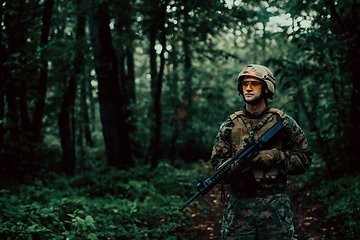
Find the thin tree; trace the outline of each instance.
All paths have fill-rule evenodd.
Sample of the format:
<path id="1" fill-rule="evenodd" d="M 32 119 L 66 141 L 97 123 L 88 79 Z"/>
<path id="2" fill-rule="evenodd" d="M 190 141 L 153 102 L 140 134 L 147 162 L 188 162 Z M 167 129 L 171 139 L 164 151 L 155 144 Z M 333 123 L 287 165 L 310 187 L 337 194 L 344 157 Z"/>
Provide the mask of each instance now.
<path id="1" fill-rule="evenodd" d="M 6 54 L 6 50 L 4 45 L 2 43 L 2 27 L 0 29 L 0 163 L 1 165 L 3 159 L 2 158 L 3 139 L 4 133 L 4 124 L 3 126 L 4 118 L 4 110 L 5 104 L 4 99 L 5 101 L 4 94 L 4 87 L 5 83 L 4 70 L 4 66 L 3 66 L 6 60 L 5 58 Z M 3 12 L 3 8 L 4 0 L 0 0 L 0 25 L 2 26 Z"/>
<path id="2" fill-rule="evenodd" d="M 37 90 L 39 98 L 35 102 L 35 109 L 33 117 L 33 122 L 32 126 L 33 134 L 33 142 L 37 143 L 39 141 L 41 128 L 42 128 L 42 122 L 45 105 L 46 92 L 47 88 L 48 76 L 48 61 L 44 55 L 41 56 L 41 64 L 39 76 L 38 88 Z M 41 49 L 45 49 L 49 41 L 49 32 L 51 25 L 51 19 L 53 11 L 54 0 L 46 0 L 44 3 L 42 22 L 41 32 L 40 47 Z"/>
<path id="3" fill-rule="evenodd" d="M 63 101 L 61 107 L 61 111 L 60 111 L 58 123 L 59 127 L 59 131 L 61 142 L 63 162 L 63 170 L 66 174 L 70 175 L 74 175 L 75 167 L 75 162 L 76 158 L 75 151 L 74 128 L 74 113 L 75 93 L 76 85 L 75 76 L 71 76 L 68 83 L 65 92 L 64 90 Z"/>
<path id="4" fill-rule="evenodd" d="M 61 141 L 63 164 L 63 169 L 66 174 L 70 175 L 74 175 L 76 166 L 75 133 L 76 129 L 75 118 L 75 103 L 78 80 L 84 73 L 84 49 L 86 45 L 84 44 L 85 32 L 85 13 L 83 10 L 83 0 L 76 0 L 76 11 L 77 23 L 75 31 L 76 41 L 73 47 L 73 52 L 74 56 L 73 65 L 74 70 L 69 78 L 68 84 L 65 77 L 66 90 L 64 91 L 62 104 L 58 122 Z M 83 138 L 80 129 L 79 139 Z"/>
<path id="5" fill-rule="evenodd" d="M 81 108 L 81 113 L 82 117 L 81 117 L 83 125 L 83 131 L 84 133 L 86 146 L 90 147 L 94 147 L 94 144 L 91 135 L 91 131 L 90 124 L 91 126 L 89 114 L 89 109 L 87 101 L 87 92 L 92 90 L 88 88 L 86 83 L 87 83 L 89 79 L 88 80 L 86 76 L 81 79 L 81 104 L 80 102 Z"/>
<path id="6" fill-rule="evenodd" d="M 129 141 L 128 131 L 126 127 L 122 96 L 118 76 L 118 63 L 112 43 L 112 38 L 109 26 L 109 18 L 108 7 L 106 2 L 97 5 L 95 0 L 87 0 L 91 43 L 94 57 L 94 64 L 98 80 L 100 112 L 108 164 L 110 166 L 114 166 L 120 169 L 125 166 L 133 167 L 135 165 L 132 156 Z"/>
<path id="7" fill-rule="evenodd" d="M 166 13 L 166 8 L 167 4 L 165 0 L 165 3 L 161 3 L 161 7 L 159 8 L 157 7 L 159 3 L 155 1 L 152 5 L 154 12 L 151 11 L 150 13 L 153 18 L 160 19 L 159 23 L 156 21 L 149 25 L 149 39 L 150 43 L 149 47 L 150 63 L 151 85 L 151 93 L 152 103 L 149 114 L 151 123 L 150 124 L 151 136 L 149 149 L 149 153 L 151 161 L 151 167 L 154 168 L 157 166 L 160 155 L 159 152 L 159 148 L 161 140 L 161 116 L 162 118 L 161 109 L 161 98 L 162 86 L 165 64 L 165 59 L 164 54 L 166 50 L 166 33 L 165 29 Z M 162 47 L 162 50 L 160 54 L 160 67 L 158 72 L 157 68 L 157 54 L 155 48 L 156 41 L 159 36 L 160 43 Z"/>
<path id="8" fill-rule="evenodd" d="M 122 93 L 123 101 L 123 106 L 126 122 L 127 128 L 129 131 L 130 136 L 135 132 L 136 127 L 132 118 L 133 114 L 132 110 L 136 100 L 135 87 L 135 69 L 133 53 L 133 43 L 136 36 L 133 27 L 135 21 L 134 16 L 136 16 L 135 10 L 133 6 L 135 1 L 117 1 L 113 6 L 113 12 L 115 8 L 116 19 L 115 28 L 115 38 L 118 63 L 119 68 L 120 88 Z M 131 137 L 129 142 L 135 151 L 138 148 L 134 147 L 137 143 Z"/>

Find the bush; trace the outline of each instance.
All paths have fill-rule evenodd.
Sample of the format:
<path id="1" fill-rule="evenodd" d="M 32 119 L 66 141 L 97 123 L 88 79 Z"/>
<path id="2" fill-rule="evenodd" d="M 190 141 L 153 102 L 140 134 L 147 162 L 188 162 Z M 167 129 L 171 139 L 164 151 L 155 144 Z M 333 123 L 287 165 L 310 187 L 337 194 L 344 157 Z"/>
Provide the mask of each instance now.
<path id="1" fill-rule="evenodd" d="M 360 198 L 359 200 L 360 192 L 360 176 L 345 176 L 335 181 L 326 180 L 321 183 L 318 190 L 315 192 L 314 197 L 318 199 L 326 205 L 329 211 L 328 218 L 336 218 L 339 223 L 339 227 L 341 232 L 345 233 L 349 238 L 355 238 L 360 236 Z"/>
<path id="2" fill-rule="evenodd" d="M 190 193 L 185 194 L 186 190 L 195 185 L 194 176 L 204 177 L 205 171 L 197 164 L 192 164 L 191 168 L 183 169 L 178 169 L 166 163 L 161 163 L 157 169 L 150 171 L 149 166 L 138 167 L 127 171 L 111 168 L 98 170 L 84 173 L 71 178 L 59 175 L 53 176 L 56 180 L 51 182 L 47 180 L 37 181 L 31 186 L 22 185 L 0 190 L 0 239 L 7 239 L 153 239 L 177 239 L 176 235 L 177 227 L 191 218 L 186 211 L 180 213 L 176 210 L 184 203 Z"/>

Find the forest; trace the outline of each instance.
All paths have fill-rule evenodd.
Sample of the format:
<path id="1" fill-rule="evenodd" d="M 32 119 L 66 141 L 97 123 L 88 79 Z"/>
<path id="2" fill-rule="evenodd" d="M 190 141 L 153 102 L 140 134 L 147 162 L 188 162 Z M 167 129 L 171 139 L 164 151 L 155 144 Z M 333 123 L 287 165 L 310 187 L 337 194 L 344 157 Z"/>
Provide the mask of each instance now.
<path id="1" fill-rule="evenodd" d="M 237 75 L 247 64 L 254 63 L 265 65 L 272 71 L 276 79 L 275 95 L 269 104 L 294 118 L 304 131 L 313 153 L 312 165 L 307 173 L 289 177 L 289 188 L 294 200 L 295 228 L 298 239 L 360 239 L 360 166 L 359 162 L 360 132 L 360 0 L 109 0 L 0 0 L 0 239 L 219 239 L 223 205 L 220 200 L 220 190 L 216 187 L 205 196 L 200 196 L 185 210 L 179 213 L 178 208 L 197 191 L 196 184 L 199 178 L 204 179 L 213 173 L 210 161 L 213 144 L 220 125 L 233 113 L 243 109 L 245 103 L 237 89 Z"/>

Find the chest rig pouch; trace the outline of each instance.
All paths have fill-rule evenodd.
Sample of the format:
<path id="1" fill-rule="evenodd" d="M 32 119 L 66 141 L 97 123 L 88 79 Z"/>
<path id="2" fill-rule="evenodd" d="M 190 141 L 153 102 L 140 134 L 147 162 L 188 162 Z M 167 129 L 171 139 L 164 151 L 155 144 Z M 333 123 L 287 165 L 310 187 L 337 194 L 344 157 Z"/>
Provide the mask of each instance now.
<path id="1" fill-rule="evenodd" d="M 230 116 L 230 118 L 234 124 L 234 127 L 231 136 L 231 151 L 233 156 L 243 148 L 246 139 L 250 141 L 254 139 L 257 140 L 269 129 L 277 123 L 283 117 L 284 113 L 280 110 L 271 107 L 262 117 L 253 119 L 248 117 L 243 111 L 236 112 Z M 283 174 L 276 168 L 269 169 L 265 171 L 260 169 L 252 168 L 252 171 L 256 180 L 257 184 L 256 188 L 261 189 L 274 187 L 286 184 L 286 176 Z M 271 142 L 263 146 L 261 150 L 267 150 L 275 148 L 282 151 L 287 146 L 288 138 L 282 133 L 278 133 Z M 248 188 L 241 176 L 232 176 L 231 183 L 231 188 L 236 191 L 240 189 Z"/>

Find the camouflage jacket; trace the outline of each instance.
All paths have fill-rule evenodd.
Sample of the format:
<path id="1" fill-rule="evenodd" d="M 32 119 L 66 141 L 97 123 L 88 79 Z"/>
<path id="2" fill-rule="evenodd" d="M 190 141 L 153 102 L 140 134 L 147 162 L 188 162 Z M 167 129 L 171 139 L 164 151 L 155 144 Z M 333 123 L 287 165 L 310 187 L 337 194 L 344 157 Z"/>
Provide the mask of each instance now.
<path id="1" fill-rule="evenodd" d="M 217 167 L 240 151 L 243 147 L 244 141 L 246 138 L 250 140 L 257 139 L 268 129 L 278 121 L 281 121 L 285 128 L 287 133 L 271 141 L 272 144 L 263 149 L 271 149 L 276 148 L 278 151 L 276 155 L 280 160 L 281 164 L 271 169 L 265 170 L 253 168 L 253 172 L 256 179 L 259 183 L 259 188 L 271 187 L 281 182 L 286 184 L 286 176 L 304 173 L 309 169 L 312 159 L 312 152 L 302 130 L 294 119 L 277 109 L 272 108 L 268 108 L 259 114 L 254 115 L 247 111 L 240 111 L 233 114 L 226 121 L 221 124 L 220 129 L 215 140 L 211 158 L 211 163 L 213 167 Z M 235 181 L 239 188 L 246 188 L 245 183 L 238 177 L 231 176 L 227 179 L 226 183 L 233 183 Z"/>

